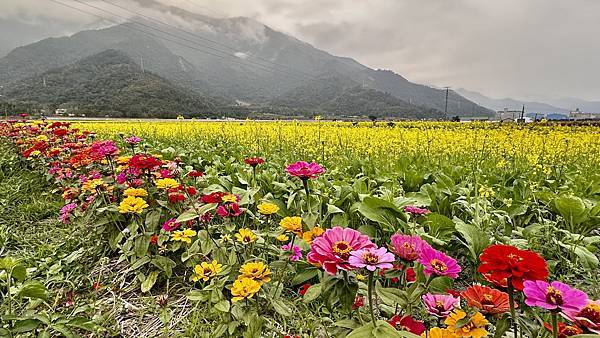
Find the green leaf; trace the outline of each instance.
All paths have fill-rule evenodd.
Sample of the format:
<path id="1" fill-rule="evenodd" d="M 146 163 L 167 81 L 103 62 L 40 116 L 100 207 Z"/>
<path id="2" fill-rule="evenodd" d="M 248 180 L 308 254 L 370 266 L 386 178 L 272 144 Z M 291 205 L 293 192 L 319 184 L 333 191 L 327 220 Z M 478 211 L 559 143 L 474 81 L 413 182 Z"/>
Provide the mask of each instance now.
<path id="1" fill-rule="evenodd" d="M 176 263 L 172 260 L 166 257 L 162 256 L 156 256 L 151 260 L 151 264 L 159 268 L 163 271 L 165 272 L 167 278 L 170 278 L 172 274 L 172 270 L 176 265 Z"/>
<path id="2" fill-rule="evenodd" d="M 306 281 L 311 279 L 318 275 L 319 270 L 315 268 L 309 268 L 296 274 L 292 280 L 291 284 L 293 285 L 297 285 L 305 282 Z"/>
<path id="3" fill-rule="evenodd" d="M 428 232 L 429 235 L 439 240 L 446 241 L 450 240 L 455 231 L 455 225 L 453 221 L 447 217 L 438 213 L 431 213 L 426 216 L 426 223 L 429 229 Z"/>
<path id="4" fill-rule="evenodd" d="M 149 273 L 149 274 L 143 282 L 142 281 L 141 287 L 141 291 L 145 293 L 146 292 L 147 292 L 153 287 L 156 282 L 157 278 L 159 274 L 159 271 L 154 270 Z"/>
<path id="5" fill-rule="evenodd" d="M 195 219 L 199 217 L 209 211 L 216 209 L 217 205 L 218 204 L 212 203 L 211 204 L 207 204 L 200 206 L 201 207 L 191 209 L 183 213 L 177 218 L 177 222 L 181 223 L 184 222 Z"/>
<path id="6" fill-rule="evenodd" d="M 23 319 L 25 320 L 20 320 L 15 322 L 13 326 L 12 331 L 14 333 L 22 333 L 32 331 L 36 329 L 41 323 L 39 320 L 35 319 Z"/>
<path id="7" fill-rule="evenodd" d="M 138 269 L 151 261 L 150 257 L 146 256 L 143 257 L 134 261 L 135 262 L 131 265 L 130 269 L 134 271 Z"/>
<path id="8" fill-rule="evenodd" d="M 99 326 L 89 319 L 84 317 L 78 317 L 71 319 L 67 324 L 67 326 L 74 327 L 88 331 L 93 332 L 99 330 Z"/>
<path id="9" fill-rule="evenodd" d="M 47 298 L 47 290 L 43 283 L 36 281 L 27 281 L 20 287 L 16 297 L 22 298 L 24 297 L 41 299 L 46 300 Z"/>
<path id="10" fill-rule="evenodd" d="M 420 338 L 420 336 L 415 335 L 409 332 L 403 331 L 398 331 L 385 321 L 381 320 L 377 320 L 375 325 L 371 322 L 353 330 L 346 338 L 373 338 L 371 337 L 380 338 Z"/>
<path id="11" fill-rule="evenodd" d="M 559 197 L 553 200 L 555 208 L 561 216 L 565 219 L 567 223 L 575 225 L 584 222 L 588 217 L 588 211 L 582 199 L 577 197 L 570 197 L 567 196 L 563 197 Z"/>
<path id="12" fill-rule="evenodd" d="M 221 300 L 214 305 L 214 308 L 222 312 L 229 312 L 230 308 L 230 304 L 229 301 L 225 300 Z"/>
<path id="13" fill-rule="evenodd" d="M 146 256 L 148 251 L 149 245 L 149 238 L 144 235 L 141 235 L 135 239 L 134 251 L 136 255 L 136 257 L 140 258 Z"/>
<path id="14" fill-rule="evenodd" d="M 281 315 L 287 317 L 292 316 L 293 312 L 292 308 L 286 304 L 286 303 L 283 299 L 279 298 L 280 299 L 275 299 L 271 300 L 271 302 L 275 311 Z"/>
<path id="15" fill-rule="evenodd" d="M 315 284 L 309 287 L 304 295 L 303 300 L 306 304 L 318 298 L 321 294 L 322 289 L 322 285 L 320 282 L 319 284 Z"/>
<path id="16" fill-rule="evenodd" d="M 485 248 L 489 246 L 490 244 L 489 236 L 483 231 L 477 227 L 471 224 L 466 223 L 454 216 L 454 222 L 456 225 L 456 229 L 462 236 L 465 239 L 466 243 L 463 242 L 469 250 L 472 256 L 474 261 L 477 261 L 479 256 Z"/>
<path id="17" fill-rule="evenodd" d="M 399 289 L 395 288 L 384 288 L 378 281 L 376 284 L 376 293 L 386 305 L 393 306 L 400 304 L 403 308 L 407 303 L 407 297 L 405 292 Z"/>
<path id="18" fill-rule="evenodd" d="M 198 290 L 192 290 L 187 294 L 187 298 L 192 301 L 206 301 L 209 299 L 210 295 L 210 293 L 206 291 Z"/>

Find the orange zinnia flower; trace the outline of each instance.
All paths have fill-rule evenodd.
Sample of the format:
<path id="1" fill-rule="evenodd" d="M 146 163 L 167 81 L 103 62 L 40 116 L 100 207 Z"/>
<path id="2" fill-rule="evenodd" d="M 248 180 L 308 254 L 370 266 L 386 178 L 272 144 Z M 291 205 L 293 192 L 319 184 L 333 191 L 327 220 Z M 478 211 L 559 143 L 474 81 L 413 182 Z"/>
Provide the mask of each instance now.
<path id="1" fill-rule="evenodd" d="M 469 306 L 475 307 L 485 314 L 499 314 L 508 312 L 510 310 L 508 294 L 499 290 L 477 284 L 476 284 L 461 292 L 461 297 L 465 299 Z"/>

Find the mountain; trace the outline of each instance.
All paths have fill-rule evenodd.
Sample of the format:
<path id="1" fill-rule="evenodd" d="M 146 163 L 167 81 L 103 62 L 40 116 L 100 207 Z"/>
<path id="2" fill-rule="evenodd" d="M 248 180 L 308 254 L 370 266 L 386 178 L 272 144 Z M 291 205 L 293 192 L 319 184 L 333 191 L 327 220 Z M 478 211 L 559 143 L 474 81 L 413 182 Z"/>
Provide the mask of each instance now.
<path id="1" fill-rule="evenodd" d="M 558 99 L 553 99 L 549 100 L 550 103 L 556 105 L 569 108 L 570 111 L 574 111 L 577 109 L 584 112 L 595 113 L 600 113 L 600 101 L 589 101 L 577 98 L 560 98 Z"/>
<path id="2" fill-rule="evenodd" d="M 205 98 L 196 93 L 178 86 L 159 76 L 143 70 L 128 55 L 121 51 L 110 49 L 82 59 L 70 65 L 56 68 L 12 84 L 9 90 L 5 93 L 7 97 L 13 100 L 48 106 L 54 109 L 59 107 L 76 109 L 81 112 L 95 113 L 100 111 L 122 116 L 131 116 L 143 114 L 145 116 L 159 116 L 165 112 L 178 113 L 203 113 L 207 116 L 217 103 Z"/>
<path id="3" fill-rule="evenodd" d="M 255 20 L 243 17 L 218 19 L 191 13 L 175 7 L 162 6 L 161 10 L 177 16 L 185 23 L 186 31 L 139 17 L 128 22 L 103 29 L 83 31 L 67 37 L 46 39 L 14 50 L 0 60 L 0 86 L 9 87 L 21 80 L 39 75 L 51 69 L 68 65 L 108 49 L 120 50 L 146 69 L 177 84 L 206 96 L 220 96 L 232 101 L 240 100 L 259 107 L 272 106 L 286 96 L 289 105 L 302 109 L 302 97 L 296 102 L 289 101 L 291 92 L 295 89 L 301 90 L 316 79 L 343 77 L 344 88 L 352 88 L 358 84 L 363 88 L 379 92 L 369 97 L 375 98 L 382 94 L 388 94 L 411 105 L 444 111 L 445 105 L 445 91 L 413 83 L 392 71 L 371 69 L 351 59 L 332 55 L 286 34 L 277 31 Z M 448 115 L 467 115 L 490 116 L 491 111 L 470 101 L 452 92 L 448 99 Z M 323 101 L 317 106 L 326 107 L 329 101 Z M 370 101 L 376 107 L 378 102 Z M 337 96 L 345 94 L 338 91 Z"/>
<path id="4" fill-rule="evenodd" d="M 566 115 L 571 111 L 561 106 L 555 106 L 547 103 L 517 100 L 509 98 L 497 99 L 487 97 L 480 93 L 460 88 L 456 90 L 457 93 L 483 106 L 496 111 L 504 110 L 504 108 L 508 108 L 508 110 L 521 110 L 522 106 L 525 105 L 525 110 L 530 113 L 551 114 L 557 114 Z"/>

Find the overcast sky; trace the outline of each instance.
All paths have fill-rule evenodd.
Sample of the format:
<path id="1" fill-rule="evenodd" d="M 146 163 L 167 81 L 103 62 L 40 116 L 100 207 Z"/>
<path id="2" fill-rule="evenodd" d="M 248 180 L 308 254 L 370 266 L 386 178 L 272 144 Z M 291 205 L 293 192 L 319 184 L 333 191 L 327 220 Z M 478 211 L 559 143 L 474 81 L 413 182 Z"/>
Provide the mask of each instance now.
<path id="1" fill-rule="evenodd" d="M 371 67 L 391 69 L 412 81 L 437 86 L 463 87 L 495 98 L 506 97 L 533 99 L 570 96 L 600 101 L 600 0 L 312 0 L 155 0 L 166 4 L 175 5 L 194 12 L 214 16 L 248 16 L 336 55 L 351 57 Z M 47 0 L 0 0 L 0 54 L 18 45 L 33 42 L 49 35 L 58 36 L 75 32 L 83 28 L 97 26 L 97 18 L 84 15 Z M 132 8 L 140 8 L 128 0 L 111 0 Z M 111 7 L 100 0 L 86 0 L 107 8 Z M 69 3 L 73 0 L 58 0 Z M 143 4 L 146 0 L 135 0 Z"/>

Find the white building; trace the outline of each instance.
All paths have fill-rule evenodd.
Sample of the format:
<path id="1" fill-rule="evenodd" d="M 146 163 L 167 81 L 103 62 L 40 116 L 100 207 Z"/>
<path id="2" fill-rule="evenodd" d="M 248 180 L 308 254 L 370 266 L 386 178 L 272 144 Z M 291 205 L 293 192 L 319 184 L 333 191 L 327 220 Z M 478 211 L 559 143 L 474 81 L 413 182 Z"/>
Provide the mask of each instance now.
<path id="1" fill-rule="evenodd" d="M 496 118 L 501 121 L 506 120 L 510 120 L 515 121 L 521 117 L 522 110 L 508 110 L 508 108 L 504 108 L 504 110 L 496 112 Z"/>
<path id="2" fill-rule="evenodd" d="M 582 112 L 578 107 L 575 111 L 571 111 L 569 114 L 569 119 L 574 120 L 579 120 L 596 119 L 600 119 L 600 113 L 592 113 Z"/>

